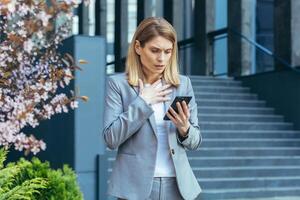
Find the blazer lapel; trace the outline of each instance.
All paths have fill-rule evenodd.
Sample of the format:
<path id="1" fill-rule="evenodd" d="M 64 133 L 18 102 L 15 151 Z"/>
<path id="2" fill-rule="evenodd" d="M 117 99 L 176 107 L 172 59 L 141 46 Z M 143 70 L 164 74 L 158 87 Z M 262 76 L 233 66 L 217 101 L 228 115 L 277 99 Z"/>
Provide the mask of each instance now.
<path id="1" fill-rule="evenodd" d="M 172 132 L 172 124 L 173 124 L 171 120 L 169 120 L 167 125 L 168 135 L 169 145 L 170 147 L 175 146 L 174 142 L 177 141 L 176 138 L 177 137 L 173 134 L 169 134 L 174 132 Z M 170 100 L 164 102 L 165 106 L 164 105 L 165 109 L 165 113 L 167 112 L 171 104 L 175 98 L 177 93 L 177 88 L 173 86 L 170 87 L 172 91 L 170 95 L 169 93 Z M 166 84 L 165 81 L 163 82 L 164 86 Z M 172 138 L 175 137 L 175 139 Z"/>
<path id="2" fill-rule="evenodd" d="M 170 106 L 174 99 L 175 99 L 176 95 L 177 88 L 173 86 L 170 87 L 170 88 L 172 91 L 170 95 L 169 93 L 170 100 L 164 102 L 165 112 L 167 112 Z M 166 84 L 165 80 L 163 80 L 163 85 L 164 85 Z"/>
<path id="3" fill-rule="evenodd" d="M 130 86 L 133 88 L 137 95 L 139 95 L 139 90 L 137 86 Z"/>

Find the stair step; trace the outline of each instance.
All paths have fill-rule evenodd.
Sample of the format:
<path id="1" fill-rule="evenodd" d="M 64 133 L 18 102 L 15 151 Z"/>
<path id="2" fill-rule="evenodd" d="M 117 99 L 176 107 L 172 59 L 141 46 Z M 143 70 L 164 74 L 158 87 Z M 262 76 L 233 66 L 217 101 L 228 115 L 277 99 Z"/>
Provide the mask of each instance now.
<path id="1" fill-rule="evenodd" d="M 201 133 L 204 139 L 205 138 L 276 138 L 300 138 L 300 131 L 288 130 L 216 130 L 202 130 Z"/>
<path id="2" fill-rule="evenodd" d="M 243 87 L 241 81 L 237 81 L 232 78 L 227 78 L 200 76 L 190 76 L 194 90 L 195 98 L 198 108 L 198 118 L 203 140 L 199 151 L 187 151 L 189 162 L 203 191 L 198 200 L 251 199 L 264 200 L 268 198 L 277 196 L 278 200 L 286 196 L 288 200 L 290 196 L 295 196 L 295 200 L 300 200 L 300 131 L 295 131 L 292 123 L 285 122 L 284 116 L 274 114 L 276 109 L 267 107 L 265 100 L 259 100 L 258 94 L 252 94 L 249 87 Z M 110 151 L 108 154 L 108 173 L 111 173 L 115 159 L 116 151 Z"/>
<path id="3" fill-rule="evenodd" d="M 203 92 L 214 92 L 231 93 L 248 93 L 250 92 L 250 88 L 246 87 L 242 87 L 228 86 L 217 86 L 219 87 L 213 86 L 193 86 L 194 92 L 196 94 L 201 94 Z"/>
<path id="4" fill-rule="evenodd" d="M 203 138 L 202 145 L 202 147 L 299 147 L 300 145 L 300 139 L 272 139 L 274 138 L 268 139 L 262 139 L 264 138 L 256 139 L 248 139 L 250 138 L 244 139 L 237 139 L 233 138 L 225 139 L 224 138 L 212 139 Z"/>
<path id="5" fill-rule="evenodd" d="M 252 188 L 257 188 L 259 187 L 264 188 L 269 187 L 267 188 L 276 187 L 286 187 L 291 186 L 300 185 L 300 176 L 285 176 L 281 177 L 241 177 L 219 178 L 201 178 L 201 177 L 197 179 L 203 190 L 216 189 L 224 190 L 225 189 L 232 189 L 237 188 L 241 189 Z"/>
<path id="6" fill-rule="evenodd" d="M 262 197 L 264 198 L 256 197 L 255 199 L 251 198 L 234 198 L 234 200 L 299 200 L 299 196 L 294 196 L 286 195 L 288 196 L 284 196 L 268 197 Z"/>
<path id="7" fill-rule="evenodd" d="M 234 156 L 300 156 L 300 147 L 203 147 L 198 151 L 191 151 L 187 152 L 188 156 L 199 156 L 207 157 Z"/>
<path id="8" fill-rule="evenodd" d="M 256 177 L 263 176 L 270 177 L 291 176 L 300 176 L 300 166 L 288 166 L 284 165 L 286 166 L 231 166 L 211 167 L 213 166 L 207 167 L 192 167 L 194 173 L 196 177 L 203 178 L 220 177 L 246 177 L 251 176 Z"/>
<path id="9" fill-rule="evenodd" d="M 206 80 L 194 80 L 192 81 L 192 85 L 193 87 L 198 86 L 242 86 L 242 82 L 241 81 L 227 80 L 214 80 L 208 79 Z"/>
<path id="10" fill-rule="evenodd" d="M 237 198 L 251 198 L 274 197 L 278 196 L 282 197 L 283 196 L 287 196 L 300 195 L 300 187 L 295 186 L 297 187 L 279 187 L 263 188 L 259 187 L 257 188 L 253 188 L 239 189 L 241 188 L 233 189 L 223 189 L 225 190 L 220 189 L 204 190 L 203 191 L 197 199 L 198 200 L 217 200 Z"/>
<path id="11" fill-rule="evenodd" d="M 194 80 L 198 81 L 196 80 L 208 80 L 219 81 L 223 80 L 224 81 L 238 81 L 236 80 L 235 80 L 231 77 L 219 77 L 209 76 L 201 75 L 203 76 L 199 75 L 190 75 L 188 76 L 193 83 Z"/>
<path id="12" fill-rule="evenodd" d="M 228 122 L 232 121 L 236 121 L 245 122 L 243 121 L 252 122 L 284 122 L 284 120 L 283 116 L 277 115 L 258 115 L 252 114 L 254 115 L 244 114 L 199 114 L 198 117 L 199 121 L 203 122 L 210 121 L 228 121 Z"/>
<path id="13" fill-rule="evenodd" d="M 236 156 L 204 157 L 188 157 L 191 166 L 214 167 L 231 166 L 249 166 L 270 165 L 300 165 L 300 155 L 298 156 Z"/>
<path id="14" fill-rule="evenodd" d="M 217 122 L 219 121 L 214 122 L 210 121 L 211 122 L 201 122 L 200 120 L 200 129 L 203 130 L 251 130 L 289 130 L 293 129 L 293 125 L 292 123 L 282 122 Z"/>
<path id="15" fill-rule="evenodd" d="M 255 94 L 243 93 L 224 93 L 216 92 L 202 92 L 200 93 L 195 93 L 195 98 L 198 99 L 222 99 L 233 100 L 237 99 L 242 100 L 257 100 L 258 98 L 259 97 Z"/>
<path id="16" fill-rule="evenodd" d="M 294 134 L 297 135 L 298 133 L 300 137 L 300 131 L 298 130 L 216 130 L 218 131 L 212 130 L 202 130 L 201 133 L 205 133 L 209 134 L 214 133 L 218 133 L 229 134 L 233 133 L 250 134 L 259 133 L 266 134 L 283 133 Z"/>
<path id="17" fill-rule="evenodd" d="M 273 114 L 274 112 L 274 108 L 258 107 L 243 107 L 219 106 L 202 106 L 200 105 L 202 104 L 198 105 L 198 114 L 239 114 Z"/>
<path id="18" fill-rule="evenodd" d="M 221 106 L 226 107 L 224 106 L 241 107 L 263 107 L 267 104 L 266 103 L 265 101 L 255 100 L 221 100 L 203 99 L 197 99 L 196 101 L 198 105 L 205 106 Z"/>

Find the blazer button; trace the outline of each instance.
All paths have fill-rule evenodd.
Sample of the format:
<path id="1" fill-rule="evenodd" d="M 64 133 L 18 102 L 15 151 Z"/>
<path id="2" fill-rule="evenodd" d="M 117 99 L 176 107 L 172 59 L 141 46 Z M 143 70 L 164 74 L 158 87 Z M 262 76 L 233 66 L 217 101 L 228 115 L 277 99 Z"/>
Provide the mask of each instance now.
<path id="1" fill-rule="evenodd" d="M 175 153 L 174 149 L 171 149 L 171 150 L 172 155 L 176 154 Z"/>

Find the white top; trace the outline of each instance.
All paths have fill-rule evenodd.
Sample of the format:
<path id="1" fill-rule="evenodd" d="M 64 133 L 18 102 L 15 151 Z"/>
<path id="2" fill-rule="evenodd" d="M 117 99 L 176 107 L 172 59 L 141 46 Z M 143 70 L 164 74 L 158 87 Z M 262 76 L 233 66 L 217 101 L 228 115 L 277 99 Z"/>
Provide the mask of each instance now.
<path id="1" fill-rule="evenodd" d="M 152 107 L 154 111 L 155 121 L 156 121 L 158 145 L 156 159 L 156 163 L 154 177 L 175 177 L 175 170 L 174 165 L 172 161 L 168 138 L 168 121 L 163 120 L 163 118 L 165 114 L 164 104 L 162 101 L 161 103 L 153 104 Z M 162 86 L 161 82 L 157 87 L 162 87 Z"/>

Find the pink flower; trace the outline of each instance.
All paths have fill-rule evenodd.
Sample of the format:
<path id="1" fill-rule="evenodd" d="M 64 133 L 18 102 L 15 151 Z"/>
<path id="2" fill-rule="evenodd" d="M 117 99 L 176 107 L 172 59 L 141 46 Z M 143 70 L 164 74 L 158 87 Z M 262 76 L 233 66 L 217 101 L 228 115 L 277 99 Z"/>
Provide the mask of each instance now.
<path id="1" fill-rule="evenodd" d="M 41 11 L 41 12 L 37 14 L 37 18 L 41 20 L 42 20 L 43 26 L 47 26 L 48 24 L 49 19 L 53 16 L 46 14 L 46 12 L 45 11 Z"/>
<path id="2" fill-rule="evenodd" d="M 51 0 L 48 5 L 42 6 L 38 1 L 34 1 L 29 5 L 25 4 L 24 1 L 11 0 L 6 4 L 0 4 L 0 10 L 7 10 L 7 12 L 1 14 L 0 31 L 4 36 L 5 40 L 0 40 L 0 67 L 1 65 L 0 77 L 3 87 L 0 87 L 0 146 L 8 147 L 13 146 L 15 150 L 36 154 L 42 150 L 46 150 L 46 145 L 44 141 L 36 139 L 33 135 L 28 136 L 20 130 L 28 126 L 37 127 L 41 120 L 49 119 L 55 114 L 69 111 L 69 108 L 73 109 L 78 107 L 78 103 L 76 99 L 81 98 L 72 93 L 68 97 L 65 93 L 58 94 L 58 83 L 64 87 L 69 84 L 73 77 L 71 70 L 73 70 L 71 63 L 64 63 L 63 58 L 57 51 L 57 47 L 64 39 L 70 35 L 70 27 L 73 14 L 71 9 L 80 4 L 81 0 L 60 0 L 60 4 L 63 1 L 70 7 L 62 11 L 51 5 Z M 65 16 L 65 21 L 54 24 L 61 16 Z M 49 6 L 52 6 L 53 14 L 49 14 Z M 55 31 L 51 30 L 51 27 L 56 27 Z"/>
<path id="3" fill-rule="evenodd" d="M 34 45 L 34 43 L 30 40 L 28 40 L 24 42 L 24 46 L 23 46 L 25 51 L 28 53 L 31 53 L 32 49 Z"/>

